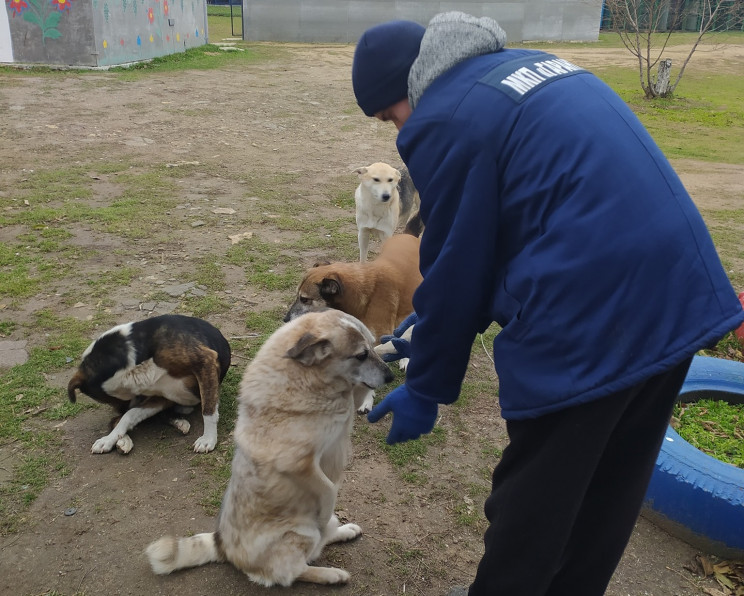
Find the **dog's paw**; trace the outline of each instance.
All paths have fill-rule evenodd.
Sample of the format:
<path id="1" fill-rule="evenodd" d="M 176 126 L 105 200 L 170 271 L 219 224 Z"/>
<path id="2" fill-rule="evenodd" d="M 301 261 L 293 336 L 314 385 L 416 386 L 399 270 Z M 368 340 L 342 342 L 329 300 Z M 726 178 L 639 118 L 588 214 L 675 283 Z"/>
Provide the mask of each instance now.
<path id="1" fill-rule="evenodd" d="M 116 448 L 119 453 L 124 454 L 128 454 L 133 448 L 133 442 L 128 434 L 124 434 L 116 443 Z"/>
<path id="2" fill-rule="evenodd" d="M 409 362 L 409 358 L 403 358 L 399 360 L 399 369 L 405 372 L 407 368 Z"/>
<path id="3" fill-rule="evenodd" d="M 95 454 L 106 453 L 111 452 L 118 440 L 117 436 L 108 435 L 95 441 L 90 451 Z"/>
<path id="4" fill-rule="evenodd" d="M 210 437 L 203 435 L 196 440 L 194 444 L 194 452 L 199 453 L 205 453 L 210 452 L 214 450 L 216 445 L 216 438 Z"/>
<path id="5" fill-rule="evenodd" d="M 356 524 L 352 523 L 347 523 L 337 528 L 336 533 L 335 542 L 344 542 L 352 540 L 356 538 L 362 534 L 362 528 Z"/>
<path id="6" fill-rule="evenodd" d="M 183 418 L 172 418 L 168 420 L 169 424 L 175 428 L 180 432 L 185 435 L 189 433 L 190 429 L 190 425 L 189 421 Z"/>
<path id="7" fill-rule="evenodd" d="M 299 575 L 296 579 L 301 581 L 319 584 L 331 585 L 348 583 L 350 579 L 350 574 L 341 568 L 308 566 L 303 573 Z"/>
<path id="8" fill-rule="evenodd" d="M 386 342 L 376 345 L 373 348 L 376 353 L 381 356 L 395 354 L 396 350 L 390 341 L 386 341 Z"/>
<path id="9" fill-rule="evenodd" d="M 325 568 L 329 571 L 326 575 L 326 584 L 347 584 L 350 580 L 350 574 L 346 570 L 338 568 Z"/>
<path id="10" fill-rule="evenodd" d="M 370 412 L 373 406 L 375 393 L 370 391 L 364 398 L 362 402 L 357 409 L 358 414 L 366 414 Z"/>

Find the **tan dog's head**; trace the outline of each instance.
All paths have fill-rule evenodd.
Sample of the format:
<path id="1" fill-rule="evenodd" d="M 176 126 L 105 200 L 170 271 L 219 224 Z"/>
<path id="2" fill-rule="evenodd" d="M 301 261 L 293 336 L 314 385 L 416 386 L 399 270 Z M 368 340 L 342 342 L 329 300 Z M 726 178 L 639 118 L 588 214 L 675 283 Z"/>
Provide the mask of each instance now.
<path id="1" fill-rule="evenodd" d="M 377 162 L 368 166 L 359 168 L 355 170 L 360 180 L 360 185 L 363 190 L 376 200 L 384 203 L 389 201 L 397 191 L 397 187 L 401 177 L 401 173 L 396 169 L 385 163 Z"/>
<path id="2" fill-rule="evenodd" d="M 333 264 L 327 263 L 316 263 L 304 276 L 298 287 L 296 299 L 284 317 L 284 322 L 288 322 L 305 313 L 314 312 L 329 308 L 343 310 L 340 306 L 344 292 L 344 286 L 340 272 L 336 270 Z"/>
<path id="3" fill-rule="evenodd" d="M 394 376 L 390 369 L 373 349 L 374 338 L 369 330 L 357 319 L 345 313 L 335 310 L 327 310 L 322 312 L 309 313 L 289 323 L 295 328 L 291 330 L 291 346 L 284 355 L 305 367 L 322 369 L 324 378 L 329 382 L 334 379 L 346 380 L 353 386 L 364 385 L 373 389 L 393 380 Z"/>

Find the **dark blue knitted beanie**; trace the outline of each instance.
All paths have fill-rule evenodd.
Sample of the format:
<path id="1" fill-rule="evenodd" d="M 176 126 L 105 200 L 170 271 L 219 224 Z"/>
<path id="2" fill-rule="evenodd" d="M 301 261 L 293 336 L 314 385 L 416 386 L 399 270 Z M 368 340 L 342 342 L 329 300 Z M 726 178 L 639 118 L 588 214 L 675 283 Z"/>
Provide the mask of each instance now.
<path id="1" fill-rule="evenodd" d="M 411 67 L 419 52 L 420 43 L 425 31 L 424 27 L 417 23 L 410 21 L 397 20 L 381 24 L 368 29 L 361 37 L 356 47 L 352 69 L 352 83 L 357 102 L 367 116 L 371 116 L 408 97 L 408 75 Z"/>

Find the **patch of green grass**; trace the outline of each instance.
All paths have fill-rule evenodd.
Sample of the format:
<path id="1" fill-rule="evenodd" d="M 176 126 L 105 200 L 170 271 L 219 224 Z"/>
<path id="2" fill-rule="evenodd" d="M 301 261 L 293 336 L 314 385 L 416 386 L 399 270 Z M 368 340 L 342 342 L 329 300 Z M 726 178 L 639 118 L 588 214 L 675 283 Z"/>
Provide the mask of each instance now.
<path id="1" fill-rule="evenodd" d="M 52 421 L 58 421 L 73 417 L 86 410 L 95 409 L 99 406 L 96 402 L 86 400 L 85 402 L 80 402 L 72 403 L 68 401 L 62 402 L 45 411 L 43 414 L 44 419 Z"/>
<path id="2" fill-rule="evenodd" d="M 11 244 L 4 242 L 0 242 L 0 299 L 15 301 L 31 296 L 37 293 L 43 284 L 57 279 L 72 268 L 66 260 L 74 250 L 69 251 L 64 247 L 58 245 L 56 240 L 49 239 L 36 242 L 37 236 L 34 232 L 22 236 L 23 243 Z"/>
<path id="3" fill-rule="evenodd" d="M 618 48 L 625 48 L 619 35 L 615 32 L 601 31 L 597 41 L 579 42 L 526 42 L 515 44 L 508 44 L 512 47 L 524 47 L 546 51 L 558 49 L 574 49 L 581 48 L 585 49 Z M 700 49 L 708 47 L 713 48 L 719 44 L 744 44 L 744 34 L 736 31 L 723 31 L 706 35 L 701 43 Z M 691 47 L 699 35 L 695 32 L 673 32 L 666 46 L 670 48 L 681 46 Z M 652 34 L 652 47 L 659 48 L 666 41 L 667 33 Z"/>
<path id="4" fill-rule="evenodd" d="M 233 340 L 234 351 L 239 352 L 247 360 L 252 359 L 269 336 L 283 324 L 284 312 L 279 310 L 268 310 L 266 311 L 252 311 L 247 314 L 245 324 L 247 336 L 241 340 Z M 255 337 L 251 336 L 255 333 Z"/>
<path id="5" fill-rule="evenodd" d="M 17 299 L 31 296 L 37 293 L 40 284 L 40 280 L 34 277 L 30 268 L 28 265 L 20 264 L 11 268 L 0 270 L 0 298 L 6 299 L 11 298 Z"/>
<path id="6" fill-rule="evenodd" d="M 489 459 L 497 460 L 501 458 L 503 454 L 503 450 L 494 445 L 490 441 L 480 440 L 481 446 L 481 452 L 483 456 Z"/>
<path id="7" fill-rule="evenodd" d="M 352 190 L 350 191 L 341 191 L 337 193 L 333 201 L 332 201 L 334 205 L 348 212 L 353 213 L 356 207 L 355 202 L 354 191 Z"/>
<path id="8" fill-rule="evenodd" d="M 283 324 L 282 319 L 285 314 L 277 310 L 268 310 L 264 311 L 259 311 L 251 312 L 246 316 L 245 325 L 247 331 L 260 334 L 265 339 Z"/>
<path id="9" fill-rule="evenodd" d="M 211 315 L 226 312 L 230 309 L 231 305 L 227 300 L 213 295 L 207 295 L 205 296 L 188 296 L 183 299 L 183 305 L 186 310 L 190 312 L 194 317 L 205 318 Z"/>
<path id="10" fill-rule="evenodd" d="M 430 446 L 439 445 L 445 442 L 446 438 L 446 433 L 443 428 L 436 426 L 431 433 L 425 435 L 415 440 L 389 445 L 384 440 L 385 435 L 380 436 L 380 444 L 383 450 L 387 455 L 390 462 L 395 466 L 401 468 L 412 465 L 421 466 L 426 466 L 425 457 Z M 410 469 L 403 473 L 411 473 Z"/>
<path id="11" fill-rule="evenodd" d="M 223 51 L 215 44 L 205 44 L 205 45 L 189 49 L 153 59 L 145 62 L 140 62 L 127 66 L 112 67 L 109 72 L 116 72 L 121 80 L 126 81 L 138 80 L 154 72 L 170 72 L 186 70 L 203 70 L 227 67 L 233 65 L 238 66 L 256 62 L 260 59 L 260 54 L 241 44 L 242 51 Z"/>
<path id="12" fill-rule="evenodd" d="M 141 269 L 134 267 L 123 266 L 108 270 L 100 271 L 93 277 L 89 277 L 86 282 L 90 290 L 89 295 L 98 298 L 105 296 L 108 294 L 112 286 L 127 286 L 141 274 Z"/>
<path id="13" fill-rule="evenodd" d="M 725 269 L 735 288 L 744 289 L 744 275 L 739 264 L 744 261 L 744 247 L 741 241 L 742 234 L 744 230 L 744 209 L 723 209 L 717 210 L 705 209 L 701 211 Z"/>
<path id="14" fill-rule="evenodd" d="M 91 181 L 90 177 L 82 167 L 40 169 L 35 170 L 17 183 L 16 188 L 24 199 L 28 201 L 32 208 L 36 204 L 42 204 L 84 198 L 90 198 L 92 194 Z"/>
<path id="15" fill-rule="evenodd" d="M 8 320 L 2 321 L 0 319 L 0 337 L 6 337 L 12 333 L 18 326 L 15 321 L 6 321 Z"/>
<path id="16" fill-rule="evenodd" d="M 469 502 L 458 502 L 453 507 L 453 512 L 457 523 L 462 526 L 469 527 L 476 527 L 482 520 L 482 516 L 480 511 L 476 509 L 471 501 Z"/>
<path id="17" fill-rule="evenodd" d="M 121 187 L 120 195 L 105 206 L 89 204 L 95 180 L 90 176 L 87 169 L 82 166 L 68 169 L 37 170 L 30 174 L 11 197 L 0 198 L 0 225 L 26 225 L 35 230 L 42 230 L 41 240 L 58 242 L 54 248 L 59 249 L 61 240 L 66 239 L 64 226 L 76 222 L 84 222 L 94 228 L 128 238 L 139 238 L 150 237 L 161 228 L 167 217 L 167 210 L 176 204 L 177 188 L 174 181 L 161 175 L 159 167 L 151 171 L 135 172 L 128 170 L 119 174 L 114 181 Z M 28 201 L 27 205 L 19 200 Z"/>
<path id="18" fill-rule="evenodd" d="M 420 568 L 425 557 L 425 552 L 421 549 L 408 547 L 398 541 L 392 540 L 385 541 L 384 547 L 388 556 L 386 563 L 388 567 L 395 569 L 397 576 L 402 579 L 409 578 Z"/>
<path id="19" fill-rule="evenodd" d="M 677 432 L 691 445 L 719 460 L 744 469 L 744 405 L 730 404 L 726 401 L 706 399 L 691 403 L 683 404 L 676 404 L 674 412 L 674 417 L 679 420 L 679 424 L 675 424 Z"/>
<path id="20" fill-rule="evenodd" d="M 191 277 L 193 281 L 200 285 L 205 287 L 211 291 L 220 291 L 226 289 L 226 284 L 225 275 L 221 268 L 219 258 L 215 255 L 209 255 L 199 259 L 196 263 L 196 270 L 192 272 Z"/>
<path id="21" fill-rule="evenodd" d="M 416 471 L 406 471 L 401 474 L 401 478 L 402 478 L 404 482 L 417 486 L 423 486 L 428 483 L 428 479 L 426 475 Z"/>
<path id="22" fill-rule="evenodd" d="M 287 253 L 280 245 L 262 241 L 254 236 L 228 248 L 226 260 L 229 264 L 237 265 L 246 268 L 246 281 L 268 291 L 295 289 L 303 269 L 293 255 Z"/>
<path id="23" fill-rule="evenodd" d="M 38 496 L 52 478 L 62 478 L 69 473 L 60 435 L 55 432 L 41 428 L 34 418 L 45 410 L 39 405 L 34 408 L 28 407 L 29 403 L 39 399 L 41 403 L 50 403 L 57 393 L 47 389 L 24 387 L 24 393 L 17 393 L 17 388 L 13 388 L 14 379 L 4 379 L 0 386 L 0 439 L 5 443 L 7 439 L 20 444 L 22 454 L 19 460 L 13 462 L 13 477 L 7 482 L 0 485 L 0 535 L 16 532 L 23 525 L 27 508 Z M 43 386 L 44 379 L 37 380 Z"/>
<path id="24" fill-rule="evenodd" d="M 467 408 L 469 403 L 474 399 L 480 396 L 484 395 L 490 398 L 496 399 L 498 394 L 497 389 L 492 380 L 484 379 L 468 378 L 462 385 L 460 396 L 453 406 L 458 410 L 462 411 L 462 409 Z"/>
<path id="25" fill-rule="evenodd" d="M 744 134 L 744 102 L 740 98 L 744 97 L 744 78 L 696 70 L 692 67 L 686 71 L 673 97 L 645 100 L 638 81 L 638 73 L 631 68 L 614 66 L 594 69 L 595 73 L 609 85 L 628 103 L 668 158 L 685 158 L 728 163 L 742 163 L 744 159 L 744 144 L 740 141 Z"/>

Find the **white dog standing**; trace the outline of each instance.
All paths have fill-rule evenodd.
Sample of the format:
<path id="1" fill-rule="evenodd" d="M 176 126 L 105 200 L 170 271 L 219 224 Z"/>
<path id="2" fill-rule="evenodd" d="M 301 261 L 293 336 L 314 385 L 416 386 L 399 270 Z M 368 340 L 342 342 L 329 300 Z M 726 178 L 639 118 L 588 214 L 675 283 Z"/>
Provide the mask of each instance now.
<path id="1" fill-rule="evenodd" d="M 361 181 L 355 192 L 356 218 L 361 262 L 366 262 L 369 248 L 370 235 L 375 232 L 382 242 L 392 236 L 398 225 L 399 220 L 406 220 L 412 210 L 417 194 L 407 170 L 400 171 L 386 163 L 378 162 L 359 168 L 355 171 Z M 418 236 L 420 232 L 416 231 L 412 234 Z"/>

